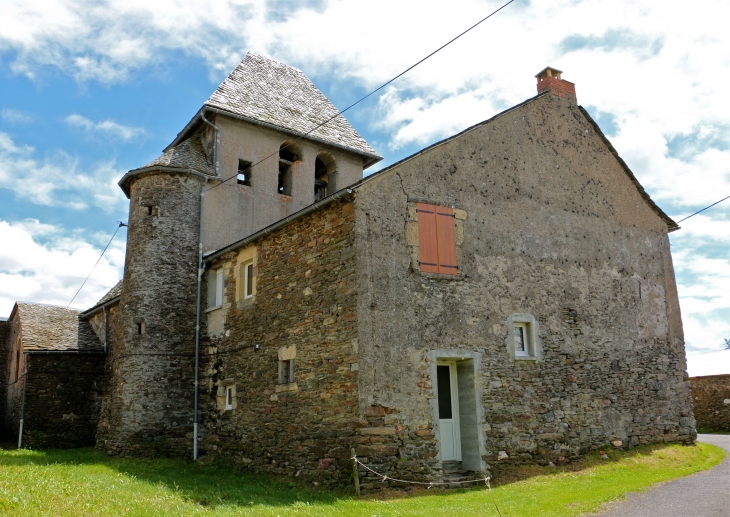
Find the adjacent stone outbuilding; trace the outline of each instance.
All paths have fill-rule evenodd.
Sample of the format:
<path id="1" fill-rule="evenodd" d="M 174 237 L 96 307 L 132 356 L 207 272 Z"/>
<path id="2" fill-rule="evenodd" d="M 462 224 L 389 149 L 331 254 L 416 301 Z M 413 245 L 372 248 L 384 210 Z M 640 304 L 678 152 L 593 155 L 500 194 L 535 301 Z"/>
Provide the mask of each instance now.
<path id="1" fill-rule="evenodd" d="M 89 325 L 78 318 L 78 311 L 50 305 L 17 302 L 8 321 L 9 330 L 4 350 L 6 369 L 5 374 L 3 436 L 17 440 L 22 431 L 22 445 L 29 447 L 47 447 L 62 448 L 94 445 L 99 411 L 99 390 L 103 375 L 104 351 L 102 343 Z"/>
<path id="2" fill-rule="evenodd" d="M 697 427 L 701 432 L 730 431 L 730 375 L 711 375 L 690 378 L 691 389 L 693 398 L 694 414 L 697 421 Z"/>

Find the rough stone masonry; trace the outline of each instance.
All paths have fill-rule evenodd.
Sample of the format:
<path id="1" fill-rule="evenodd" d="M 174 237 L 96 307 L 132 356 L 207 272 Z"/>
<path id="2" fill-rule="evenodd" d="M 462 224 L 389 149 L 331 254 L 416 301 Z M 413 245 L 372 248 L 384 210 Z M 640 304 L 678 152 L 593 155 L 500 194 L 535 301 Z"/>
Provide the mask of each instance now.
<path id="1" fill-rule="evenodd" d="M 355 185 L 348 201 L 338 201 L 226 253 L 211 256 L 208 268 L 225 270 L 227 315 L 223 335 L 210 339 L 205 448 L 208 454 L 230 457 L 263 470 L 333 482 L 349 482 L 349 447 L 374 469 L 393 478 L 432 481 L 444 478 L 444 422 L 439 418 L 437 364 L 454 362 L 461 427 L 461 469 L 485 473 L 505 464 L 567 462 L 613 441 L 627 447 L 656 442 L 693 442 L 695 434 L 678 302 L 667 233 L 674 224 L 651 202 L 587 113 L 576 105 L 575 96 L 545 94 L 421 152 Z M 453 212 L 458 273 L 452 275 L 420 272 L 417 203 L 449 207 Z M 255 247 L 257 293 L 251 300 L 239 299 L 243 273 L 236 256 Z M 516 357 L 512 334 L 515 321 L 523 321 L 535 332 L 532 357 Z M 295 349 L 293 383 L 281 384 L 282 349 Z M 365 489 L 385 486 L 363 471 Z M 226 409 L 227 386 L 235 387 L 236 402 Z"/>

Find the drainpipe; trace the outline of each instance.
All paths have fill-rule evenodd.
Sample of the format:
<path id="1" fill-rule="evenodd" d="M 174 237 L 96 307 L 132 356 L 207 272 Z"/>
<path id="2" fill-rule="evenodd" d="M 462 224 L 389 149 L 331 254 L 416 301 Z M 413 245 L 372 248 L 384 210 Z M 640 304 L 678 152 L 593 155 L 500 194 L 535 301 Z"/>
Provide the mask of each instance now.
<path id="1" fill-rule="evenodd" d="M 28 374 L 28 357 L 26 354 L 25 359 L 26 365 L 25 363 L 24 385 L 23 390 L 21 410 L 21 414 L 19 430 L 18 445 L 18 449 L 22 448 L 22 443 L 24 423 L 24 416 L 26 397 L 26 393 Z"/>
<path id="2" fill-rule="evenodd" d="M 215 169 L 216 177 L 219 178 L 221 177 L 220 172 L 220 131 L 218 127 L 209 121 L 205 117 L 205 111 L 201 115 L 201 119 L 215 130 L 216 134 L 215 159 Z"/>
<path id="3" fill-rule="evenodd" d="M 201 187 L 199 239 L 198 274 L 197 283 L 196 314 L 195 357 L 194 405 L 193 453 L 193 460 L 198 460 L 198 417 L 199 395 L 199 368 L 200 334 L 201 312 L 201 299 L 202 277 L 204 272 L 203 253 L 203 225 L 205 190 L 208 181 L 207 177 Z M 218 159 L 216 156 L 216 164 L 218 164 Z"/>

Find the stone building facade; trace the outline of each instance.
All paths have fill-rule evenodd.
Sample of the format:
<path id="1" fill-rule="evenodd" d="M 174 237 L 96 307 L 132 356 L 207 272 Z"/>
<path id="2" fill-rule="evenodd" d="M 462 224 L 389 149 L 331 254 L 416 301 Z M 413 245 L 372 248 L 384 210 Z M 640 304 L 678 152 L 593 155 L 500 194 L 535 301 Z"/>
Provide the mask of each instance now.
<path id="1" fill-rule="evenodd" d="M 496 471 L 499 464 L 565 462 L 618 439 L 624 447 L 660 442 L 692 443 L 696 437 L 679 308 L 668 237 L 678 226 L 654 204 L 586 111 L 576 104 L 575 87 L 552 68 L 538 74 L 538 96 L 363 179 L 363 170 L 381 158 L 341 116 L 333 126 L 317 126 L 337 110 L 300 71 L 250 53 L 158 159 L 125 175 L 119 183 L 131 202 L 124 280 L 94 307 L 79 315 L 104 351 L 93 403 L 97 408 L 96 447 L 109 454 L 220 457 L 264 471 L 334 484 L 350 482 L 351 450 L 378 472 L 403 479 L 436 481 Z M 376 488 L 371 477 L 363 471 L 363 487 Z"/>
<path id="2" fill-rule="evenodd" d="M 94 445 L 99 412 L 100 390 L 103 380 L 103 365 L 105 358 L 102 345 L 91 327 L 78 319 L 78 311 L 47 305 L 17 302 L 7 323 L 7 331 L 1 344 L 4 368 L 2 397 L 2 434 L 5 438 L 17 439 L 21 420 L 24 428 L 22 443 L 28 447 L 54 447 L 67 448 Z"/>
<path id="3" fill-rule="evenodd" d="M 693 398 L 694 413 L 697 423 L 697 427 L 701 432 L 730 431 L 730 375 L 711 375 L 690 378 L 691 389 Z"/>

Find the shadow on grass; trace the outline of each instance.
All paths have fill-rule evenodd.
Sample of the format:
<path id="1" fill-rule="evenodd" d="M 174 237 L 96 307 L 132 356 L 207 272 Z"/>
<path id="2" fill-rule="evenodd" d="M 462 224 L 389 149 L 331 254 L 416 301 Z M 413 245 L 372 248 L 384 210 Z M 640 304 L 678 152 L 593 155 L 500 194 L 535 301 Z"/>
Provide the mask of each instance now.
<path id="1" fill-rule="evenodd" d="M 159 485 L 180 495 L 184 500 L 211 507 L 222 505 L 243 507 L 260 506 L 288 506 L 305 503 L 313 505 L 332 505 L 339 501 L 353 499 L 344 489 L 329 490 L 313 490 L 292 479 L 262 475 L 220 464 L 203 464 L 177 459 L 155 458 L 112 458 L 89 449 L 28 451 L 0 451 L 0 466 L 98 465 L 107 467 L 117 472 L 152 485 Z M 638 447 L 629 451 L 624 451 L 606 448 L 609 459 L 601 459 L 596 451 L 585 458 L 559 467 L 545 467 L 537 465 L 515 466 L 494 466 L 496 478 L 491 486 L 498 487 L 534 478 L 566 473 L 579 473 L 584 470 L 630 458 L 650 454 L 667 446 L 669 444 L 657 444 Z M 395 488 L 375 493 L 364 498 L 376 500 L 424 496 L 448 496 L 485 488 L 483 484 L 477 484 L 473 487 L 454 490 L 436 490 L 416 489 L 407 491 Z"/>
<path id="2" fill-rule="evenodd" d="M 202 464 L 178 459 L 156 458 L 112 458 L 89 449 L 26 451 L 0 451 L 0 466 L 72 466 L 103 466 L 142 482 L 163 487 L 178 494 L 185 500 L 212 507 L 222 505 L 248 507 L 259 505 L 270 506 L 287 506 L 299 503 L 322 505 L 332 504 L 341 499 L 350 499 L 344 492 L 307 489 L 293 480 L 276 478 L 216 464 Z"/>

